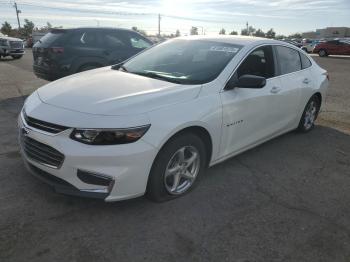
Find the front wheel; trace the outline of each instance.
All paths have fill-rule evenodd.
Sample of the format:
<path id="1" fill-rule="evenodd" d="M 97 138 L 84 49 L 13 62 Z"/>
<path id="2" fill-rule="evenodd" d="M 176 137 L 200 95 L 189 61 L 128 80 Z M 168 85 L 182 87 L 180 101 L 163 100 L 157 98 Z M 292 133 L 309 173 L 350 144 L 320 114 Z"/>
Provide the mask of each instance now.
<path id="1" fill-rule="evenodd" d="M 188 133 L 176 137 L 170 140 L 160 151 L 152 167 L 147 187 L 147 197 L 156 202 L 160 202 L 173 199 L 182 196 L 193 188 L 195 184 L 206 169 L 206 164 L 207 160 L 205 146 L 202 140 L 194 134 Z"/>
<path id="2" fill-rule="evenodd" d="M 321 103 L 316 95 L 315 95 L 310 98 L 310 99 L 305 107 L 304 111 L 299 123 L 298 130 L 301 132 L 308 132 L 314 128 L 314 123 L 317 118 Z"/>

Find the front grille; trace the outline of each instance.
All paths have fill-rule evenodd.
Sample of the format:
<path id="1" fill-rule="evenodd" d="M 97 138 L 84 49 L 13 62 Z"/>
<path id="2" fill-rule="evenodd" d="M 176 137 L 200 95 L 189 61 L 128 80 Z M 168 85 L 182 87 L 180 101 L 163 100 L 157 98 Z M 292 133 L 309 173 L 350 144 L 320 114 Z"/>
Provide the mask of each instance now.
<path id="1" fill-rule="evenodd" d="M 20 49 L 18 48 L 23 48 L 23 42 L 19 41 L 10 41 L 10 46 L 11 48 L 15 48 Z"/>
<path id="2" fill-rule="evenodd" d="M 64 160 L 64 155 L 52 147 L 37 141 L 21 133 L 21 142 L 23 150 L 26 156 L 32 160 L 49 167 L 54 168 L 60 168 Z"/>
<path id="3" fill-rule="evenodd" d="M 44 131 L 55 134 L 59 133 L 67 129 L 69 129 L 69 127 L 54 124 L 40 120 L 27 116 L 27 115 L 23 110 L 23 114 L 25 122 L 31 127 Z"/>

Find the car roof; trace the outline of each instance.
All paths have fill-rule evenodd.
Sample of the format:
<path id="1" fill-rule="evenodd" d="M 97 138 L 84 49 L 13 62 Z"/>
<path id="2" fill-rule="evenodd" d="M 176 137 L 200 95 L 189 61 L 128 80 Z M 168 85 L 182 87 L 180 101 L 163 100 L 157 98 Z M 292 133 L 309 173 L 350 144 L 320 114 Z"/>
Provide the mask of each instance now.
<path id="1" fill-rule="evenodd" d="M 62 30 L 63 31 L 70 30 L 74 31 L 72 30 L 114 30 L 123 31 L 127 31 L 131 32 L 130 31 L 138 33 L 136 31 L 124 28 L 110 27 L 75 27 L 77 28 L 73 28 L 59 29 L 61 28 L 56 29 L 52 29 L 53 31 L 57 30 L 58 31 Z"/>
<path id="2" fill-rule="evenodd" d="M 276 40 L 258 37 L 249 36 L 225 35 L 215 36 L 203 35 L 193 35 L 191 36 L 186 36 L 177 38 L 177 39 L 192 40 L 203 40 L 220 42 L 232 44 L 242 45 L 242 46 L 258 44 L 274 44 L 278 43 L 285 44 L 285 42 Z"/>

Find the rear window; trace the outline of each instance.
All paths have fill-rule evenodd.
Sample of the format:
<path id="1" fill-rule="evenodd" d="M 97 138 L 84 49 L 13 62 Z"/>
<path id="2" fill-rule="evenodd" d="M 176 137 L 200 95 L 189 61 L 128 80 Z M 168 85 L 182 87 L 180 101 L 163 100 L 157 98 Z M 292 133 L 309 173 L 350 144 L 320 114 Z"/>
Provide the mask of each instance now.
<path id="1" fill-rule="evenodd" d="M 294 72 L 301 70 L 301 62 L 299 54 L 299 52 L 291 48 L 282 46 L 278 46 L 276 47 L 277 51 L 277 55 L 280 67 L 281 73 L 282 75 Z"/>
<path id="2" fill-rule="evenodd" d="M 41 38 L 39 42 L 43 43 L 41 44 L 49 45 L 53 43 L 62 36 L 64 35 L 65 31 L 52 31 L 54 32 L 50 32 L 46 34 L 46 35 Z"/>

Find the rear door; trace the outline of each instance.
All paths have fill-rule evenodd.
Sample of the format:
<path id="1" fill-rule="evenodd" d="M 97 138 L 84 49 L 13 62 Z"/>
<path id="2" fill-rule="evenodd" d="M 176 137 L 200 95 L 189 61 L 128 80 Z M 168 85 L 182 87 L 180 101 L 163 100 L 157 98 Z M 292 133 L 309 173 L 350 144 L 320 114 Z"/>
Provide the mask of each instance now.
<path id="1" fill-rule="evenodd" d="M 341 41 L 339 43 L 339 50 L 338 54 L 341 55 L 350 55 L 350 43 Z"/>
<path id="2" fill-rule="evenodd" d="M 65 54 L 65 60 L 60 63 L 65 64 L 71 64 L 71 69 L 72 73 L 79 72 L 82 66 L 91 65 L 102 66 L 106 64 L 106 62 L 103 58 L 103 50 L 100 45 L 98 40 L 98 36 L 95 30 L 91 29 L 79 29 L 75 30 L 72 30 L 67 40 L 64 48 Z"/>
<path id="3" fill-rule="evenodd" d="M 284 97 L 280 101 L 284 103 L 284 117 L 281 116 L 281 120 L 280 125 L 289 128 L 293 128 L 298 121 L 300 108 L 300 104 L 302 96 L 306 96 L 304 91 L 308 89 L 313 85 L 312 81 L 313 79 L 309 68 L 311 65 L 311 63 L 307 57 L 303 54 L 297 50 L 293 48 L 285 46 L 275 46 L 276 53 L 280 71 L 279 73 L 282 84 L 282 89 L 280 95 Z"/>

